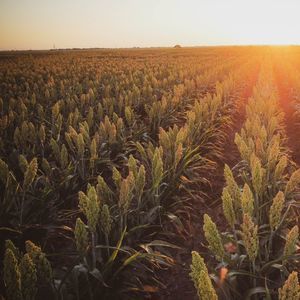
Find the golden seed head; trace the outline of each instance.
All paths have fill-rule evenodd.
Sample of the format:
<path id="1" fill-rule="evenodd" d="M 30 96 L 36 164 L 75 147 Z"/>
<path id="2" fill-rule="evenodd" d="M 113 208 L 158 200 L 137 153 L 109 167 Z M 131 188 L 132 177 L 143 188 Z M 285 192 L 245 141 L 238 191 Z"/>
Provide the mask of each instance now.
<path id="1" fill-rule="evenodd" d="M 255 151 L 258 157 L 260 157 L 262 159 L 265 155 L 265 151 L 264 146 L 260 138 L 257 138 L 255 141 Z"/>
<path id="2" fill-rule="evenodd" d="M 122 131 L 124 127 L 124 123 L 122 118 L 118 118 L 116 125 L 117 132 L 121 132 Z"/>
<path id="3" fill-rule="evenodd" d="M 51 138 L 50 143 L 52 150 L 53 153 L 57 162 L 59 163 L 60 161 L 60 149 L 58 143 L 54 140 L 56 139 Z"/>
<path id="4" fill-rule="evenodd" d="M 71 133 L 65 132 L 65 139 L 67 143 L 67 144 L 72 151 L 74 151 L 74 146 L 73 141 L 70 134 Z"/>
<path id="5" fill-rule="evenodd" d="M 145 150 L 142 144 L 138 142 L 137 141 L 135 145 L 137 149 L 137 150 L 143 159 L 146 159 L 147 157 L 146 151 Z"/>
<path id="6" fill-rule="evenodd" d="M 29 255 L 30 254 L 26 253 L 21 260 L 20 266 L 21 280 L 21 288 L 23 299 L 24 300 L 30 300 L 35 299 L 35 298 L 37 291 L 37 272 L 36 267 L 33 261 Z"/>
<path id="7" fill-rule="evenodd" d="M 100 224 L 101 222 L 101 228 L 103 232 L 106 236 L 109 236 L 111 229 L 112 224 L 112 220 L 109 209 L 108 205 L 104 204 L 101 211 Z"/>
<path id="8" fill-rule="evenodd" d="M 273 199 L 272 204 L 270 208 L 269 215 L 269 221 L 271 229 L 273 230 L 277 229 L 278 224 L 279 225 L 281 218 L 282 211 L 284 206 L 284 201 L 285 201 L 283 192 L 279 191 Z"/>
<path id="9" fill-rule="evenodd" d="M 199 281 L 197 290 L 198 292 L 199 299 L 204 300 L 218 300 L 218 297 L 214 288 L 211 280 L 208 273 L 202 270 L 201 269 L 199 276 Z"/>
<path id="10" fill-rule="evenodd" d="M 249 214 L 249 216 L 251 216 L 253 215 L 254 205 L 254 200 L 252 192 L 248 184 L 245 183 L 241 197 L 241 201 L 242 209 L 243 214 Z"/>
<path id="11" fill-rule="evenodd" d="M 88 245 L 88 233 L 85 225 L 80 218 L 77 218 L 76 221 L 75 228 L 74 232 L 77 250 L 82 257 L 85 256 Z"/>
<path id="12" fill-rule="evenodd" d="M 204 216 L 204 222 L 203 229 L 205 237 L 209 245 L 209 249 L 213 252 L 217 259 L 221 261 L 225 255 L 225 253 L 221 237 L 215 223 L 212 220 L 206 213 Z"/>
<path id="13" fill-rule="evenodd" d="M 52 110 L 52 115 L 54 119 L 55 120 L 58 116 L 59 112 L 60 114 L 60 109 L 59 102 L 57 102 L 53 105 Z"/>
<path id="14" fill-rule="evenodd" d="M 288 278 L 285 282 L 282 288 L 279 288 L 278 292 L 279 300 L 299 300 L 300 298 L 300 285 L 298 279 L 298 273 L 294 271 L 294 272 L 291 273 Z"/>
<path id="15" fill-rule="evenodd" d="M 236 221 L 235 211 L 234 210 L 233 201 L 231 196 L 228 190 L 228 186 L 223 189 L 222 198 L 222 202 L 224 215 L 229 225 L 233 228 Z"/>
<path id="16" fill-rule="evenodd" d="M 81 123 L 80 124 L 80 134 L 82 134 L 84 143 L 89 145 L 91 141 L 90 140 L 89 126 L 87 122 L 85 121 Z"/>
<path id="17" fill-rule="evenodd" d="M 30 256 L 35 256 L 33 255 L 37 254 L 41 253 L 41 248 L 37 246 L 32 242 L 29 240 L 28 239 L 25 243 L 26 252 L 30 254 L 32 255 Z"/>
<path id="18" fill-rule="evenodd" d="M 160 128 L 159 131 L 159 143 L 163 148 L 166 151 L 170 149 L 172 144 L 170 138 L 169 134 L 162 128 Z"/>
<path id="19" fill-rule="evenodd" d="M 25 174 L 26 171 L 28 167 L 28 164 L 27 160 L 24 155 L 20 154 L 22 155 L 19 155 L 19 166 L 23 174 Z"/>
<path id="20" fill-rule="evenodd" d="M 247 145 L 242 137 L 237 133 L 236 132 L 235 139 L 235 143 L 237 146 L 240 153 L 242 159 L 248 162 L 250 157 L 250 151 Z"/>
<path id="21" fill-rule="evenodd" d="M 7 300 L 22 300 L 21 287 L 21 276 L 20 271 L 18 266 L 18 262 L 12 250 L 10 249 L 6 249 L 4 257 L 3 268 L 3 277 L 6 288 L 6 292 Z"/>
<path id="22" fill-rule="evenodd" d="M 50 165 L 46 158 L 43 158 L 42 161 L 42 169 L 47 176 L 50 176 L 51 174 L 51 170 L 52 170 Z"/>
<path id="23" fill-rule="evenodd" d="M 268 166 L 269 170 L 273 170 L 278 160 L 278 159 L 280 152 L 280 137 L 281 136 L 278 135 L 274 136 L 269 147 L 268 148 Z"/>
<path id="24" fill-rule="evenodd" d="M 274 174 L 275 181 L 279 181 L 281 179 L 285 169 L 286 169 L 287 164 L 288 160 L 286 156 L 282 156 L 277 164 L 275 169 Z"/>
<path id="25" fill-rule="evenodd" d="M 196 289 L 197 289 L 199 281 L 199 279 L 200 271 L 204 271 L 208 273 L 207 267 L 206 266 L 204 260 L 198 252 L 194 251 L 192 251 L 192 263 L 190 266 L 191 270 L 190 274 L 189 274 L 193 281 Z"/>
<path id="26" fill-rule="evenodd" d="M 120 186 L 119 205 L 120 208 L 122 209 L 123 213 L 126 213 L 130 205 L 132 198 L 133 194 L 132 194 L 135 183 L 133 173 L 131 172 L 129 172 L 129 174 L 126 179 L 123 179 Z"/>
<path id="27" fill-rule="evenodd" d="M 255 191 L 257 195 L 261 195 L 263 191 L 263 181 L 264 171 L 261 165 L 261 163 L 259 159 L 253 154 L 251 155 L 250 163 L 252 179 L 252 184 Z"/>
<path id="28" fill-rule="evenodd" d="M 75 129 L 71 126 L 69 126 L 68 133 L 73 142 L 77 145 L 77 138 L 78 134 Z"/>
<path id="29" fill-rule="evenodd" d="M 79 195 L 79 206 L 85 215 L 87 219 L 88 226 L 91 232 L 96 232 L 96 228 L 98 223 L 100 210 L 100 202 L 95 187 L 88 185 L 87 191 L 87 195 L 80 191 L 78 195 Z"/>
<path id="30" fill-rule="evenodd" d="M 283 253 L 284 256 L 288 256 L 293 254 L 296 250 L 296 245 L 298 241 L 299 235 L 299 229 L 297 225 L 295 225 L 288 233 L 286 237 L 286 241 Z"/>
<path id="31" fill-rule="evenodd" d="M 85 146 L 84 137 L 83 139 L 83 134 L 81 133 L 80 132 L 77 136 L 76 143 L 78 155 L 82 157 L 84 154 Z"/>
<path id="32" fill-rule="evenodd" d="M 37 174 L 38 167 L 37 158 L 33 158 L 31 162 L 30 162 L 24 175 L 23 189 L 26 190 L 33 182 Z"/>
<path id="33" fill-rule="evenodd" d="M 90 149 L 91 159 L 93 160 L 98 158 L 97 147 L 97 142 L 96 138 L 93 138 L 90 145 Z"/>
<path id="34" fill-rule="evenodd" d="M 286 186 L 285 193 L 285 195 L 289 195 L 294 192 L 297 187 L 299 186 L 300 182 L 300 169 L 299 169 L 292 173 L 292 174 Z"/>
<path id="35" fill-rule="evenodd" d="M 128 167 L 129 171 L 131 171 L 136 179 L 138 171 L 137 165 L 137 162 L 135 158 L 131 155 L 130 154 L 128 161 Z"/>
<path id="36" fill-rule="evenodd" d="M 97 108 L 97 112 L 99 119 L 103 119 L 104 111 L 103 112 L 103 107 L 101 103 L 98 103 Z"/>
<path id="37" fill-rule="evenodd" d="M 116 142 L 117 130 L 115 125 L 113 123 L 110 128 L 108 134 L 109 132 L 109 143 L 112 144 Z"/>
<path id="38" fill-rule="evenodd" d="M 199 299 L 212 300 L 217 300 L 218 298 L 214 288 L 213 287 L 211 279 L 210 279 L 208 271 L 203 258 L 202 258 L 198 252 L 194 251 L 192 251 L 192 263 L 190 267 L 191 269 L 190 276 L 192 279 L 194 283 L 195 288 L 196 288 L 198 293 Z"/>
<path id="39" fill-rule="evenodd" d="M 125 108 L 125 116 L 126 122 L 129 124 L 127 125 L 132 125 L 133 121 L 133 113 L 131 107 L 127 106 Z"/>
<path id="40" fill-rule="evenodd" d="M 116 167 L 113 167 L 113 171 L 112 176 L 114 182 L 117 188 L 120 189 L 121 184 L 122 180 L 122 178 L 121 174 Z"/>
<path id="41" fill-rule="evenodd" d="M 87 208 L 89 199 L 88 198 L 82 191 L 79 191 L 78 195 L 79 201 L 79 207 L 84 214 L 87 215 Z"/>
<path id="42" fill-rule="evenodd" d="M 115 112 L 113 112 L 113 114 L 112 119 L 114 124 L 116 124 L 119 118 L 118 114 Z"/>
<path id="43" fill-rule="evenodd" d="M 38 278 L 43 282 L 51 282 L 52 280 L 52 269 L 50 263 L 43 252 L 42 252 L 40 247 L 36 246 L 33 242 L 29 241 L 26 241 L 25 244 L 26 248 L 26 252 L 28 253 L 30 257 L 33 261 L 36 267 L 37 271 Z"/>
<path id="44" fill-rule="evenodd" d="M 230 194 L 233 200 L 234 206 L 235 208 L 239 208 L 241 206 L 240 199 L 241 198 L 240 196 L 241 194 L 238 186 L 234 178 L 233 174 L 231 170 L 227 164 L 225 164 L 224 173 L 225 179 L 229 194 Z"/>
<path id="45" fill-rule="evenodd" d="M 96 188 L 99 199 L 104 200 L 104 202 L 108 202 L 112 193 L 112 192 L 109 187 L 104 180 L 102 176 L 99 175 L 97 178 L 97 183 Z"/>
<path id="46" fill-rule="evenodd" d="M 145 185 L 146 177 L 145 168 L 142 164 L 139 169 L 138 173 L 135 179 L 135 187 L 136 195 L 138 200 L 141 199 Z"/>
<path id="47" fill-rule="evenodd" d="M 94 120 L 94 112 L 92 107 L 90 107 L 88 113 L 87 118 L 87 122 L 90 128 L 93 126 Z"/>
<path id="48" fill-rule="evenodd" d="M 6 240 L 5 243 L 5 250 L 10 249 L 13 253 L 14 254 L 16 259 L 19 260 L 21 256 L 19 249 L 17 248 L 11 240 Z"/>
<path id="49" fill-rule="evenodd" d="M 244 244 L 244 246 L 249 257 L 250 261 L 254 262 L 257 256 L 258 252 L 259 243 L 258 238 L 258 233 L 257 235 L 258 230 L 258 226 L 254 224 L 251 218 L 248 214 L 244 214 L 243 219 L 243 224 L 241 225 L 242 231 L 242 236 Z"/>

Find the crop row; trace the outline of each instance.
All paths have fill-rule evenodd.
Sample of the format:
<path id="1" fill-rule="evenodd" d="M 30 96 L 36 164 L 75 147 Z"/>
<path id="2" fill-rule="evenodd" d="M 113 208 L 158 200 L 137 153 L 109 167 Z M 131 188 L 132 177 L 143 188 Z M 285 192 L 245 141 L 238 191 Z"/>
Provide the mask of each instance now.
<path id="1" fill-rule="evenodd" d="M 262 296 L 268 299 L 299 299 L 300 293 L 297 271 L 299 267 L 299 255 L 297 251 L 299 235 L 299 228 L 297 224 L 297 215 L 299 211 L 297 200 L 297 187 L 300 182 L 300 169 L 296 170 L 293 163 L 289 158 L 285 142 L 286 138 L 283 123 L 284 116 L 278 104 L 278 96 L 273 77 L 273 66 L 270 60 L 263 64 L 258 81 L 246 109 L 247 118 L 240 133 L 235 134 L 235 142 L 240 152 L 241 160 L 235 168 L 231 170 L 226 164 L 224 172 L 226 183 L 222 195 L 223 212 L 227 225 L 225 230 L 219 231 L 209 215 L 205 214 L 203 229 L 211 255 L 206 257 L 208 262 L 206 265 L 203 258 L 196 250 L 192 254 L 191 275 L 200 299 L 240 299 L 250 297 L 257 299 Z M 213 286 L 213 281 L 218 287 L 217 291 Z M 220 272 L 221 276 L 215 273 Z"/>

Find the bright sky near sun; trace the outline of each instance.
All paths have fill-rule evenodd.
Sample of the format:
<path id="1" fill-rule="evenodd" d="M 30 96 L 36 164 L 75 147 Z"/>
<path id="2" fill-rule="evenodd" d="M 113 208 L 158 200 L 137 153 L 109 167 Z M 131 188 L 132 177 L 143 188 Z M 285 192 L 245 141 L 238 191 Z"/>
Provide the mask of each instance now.
<path id="1" fill-rule="evenodd" d="M 136 0 L 10 0 L 0 0 L 0 49 L 50 49 L 55 44 L 56 48 L 89 47 L 126 47 L 173 46 L 178 43 L 184 46 L 209 45 L 244 44 L 300 44 L 300 0 Z"/>

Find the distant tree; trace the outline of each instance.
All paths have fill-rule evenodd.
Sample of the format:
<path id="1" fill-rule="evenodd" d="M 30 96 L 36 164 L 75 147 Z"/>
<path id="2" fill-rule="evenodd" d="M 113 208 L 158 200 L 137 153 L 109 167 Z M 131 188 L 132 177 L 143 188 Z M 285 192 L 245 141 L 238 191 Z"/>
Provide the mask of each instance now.
<path id="1" fill-rule="evenodd" d="M 181 48 L 181 45 L 178 44 L 173 47 L 175 48 Z"/>

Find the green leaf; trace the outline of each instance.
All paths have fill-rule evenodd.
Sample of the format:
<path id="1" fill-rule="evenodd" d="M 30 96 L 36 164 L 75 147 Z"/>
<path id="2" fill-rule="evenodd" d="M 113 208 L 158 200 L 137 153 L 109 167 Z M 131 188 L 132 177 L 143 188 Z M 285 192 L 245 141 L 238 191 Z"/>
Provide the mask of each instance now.
<path id="1" fill-rule="evenodd" d="M 122 233 L 120 238 L 116 246 L 116 248 L 111 255 L 108 260 L 105 266 L 106 267 L 110 265 L 116 258 L 121 247 L 126 231 L 126 226 Z"/>
<path id="2" fill-rule="evenodd" d="M 149 252 L 149 248 L 152 247 L 166 247 L 176 249 L 181 249 L 181 248 L 175 245 L 165 241 L 161 240 L 155 240 L 151 242 L 146 244 L 142 244 L 139 246 L 146 250 L 145 251 Z"/>

